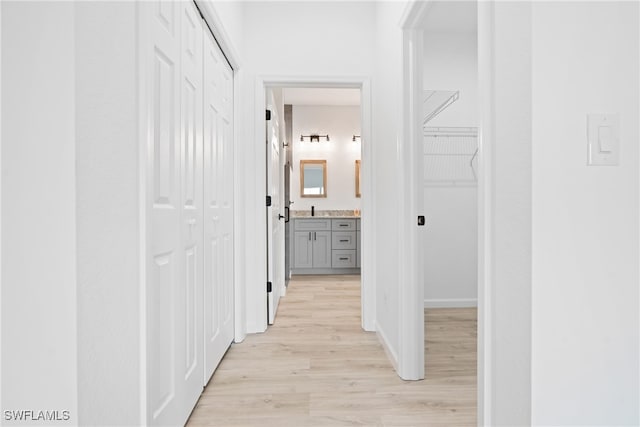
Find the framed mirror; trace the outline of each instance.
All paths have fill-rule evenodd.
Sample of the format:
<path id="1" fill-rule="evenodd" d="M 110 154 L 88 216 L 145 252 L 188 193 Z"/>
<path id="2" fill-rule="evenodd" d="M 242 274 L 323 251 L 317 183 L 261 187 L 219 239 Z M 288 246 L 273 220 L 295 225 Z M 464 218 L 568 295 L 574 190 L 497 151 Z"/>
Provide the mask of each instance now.
<path id="1" fill-rule="evenodd" d="M 327 198 L 327 175 L 326 160 L 300 160 L 300 197 L 319 198 Z"/>
<path id="2" fill-rule="evenodd" d="M 355 160 L 355 195 L 358 199 L 359 198 L 361 197 L 360 184 L 360 178 L 361 174 L 360 170 L 361 162 L 360 160 Z"/>

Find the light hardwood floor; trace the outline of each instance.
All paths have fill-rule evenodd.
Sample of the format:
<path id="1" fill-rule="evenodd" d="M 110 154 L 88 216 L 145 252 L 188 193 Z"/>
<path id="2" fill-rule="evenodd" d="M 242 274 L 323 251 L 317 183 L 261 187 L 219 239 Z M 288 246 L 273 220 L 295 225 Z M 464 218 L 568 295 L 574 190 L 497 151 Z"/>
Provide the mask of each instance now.
<path id="1" fill-rule="evenodd" d="M 362 331 L 360 324 L 360 276 L 297 276 L 290 282 L 286 297 L 282 299 L 275 324 L 264 334 L 249 335 L 243 343 L 233 345 L 221 363 L 190 417 L 188 426 L 353 426 L 453 426 L 476 425 L 476 309 L 430 309 L 426 311 L 425 355 L 426 377 L 425 381 L 405 382 L 397 376 L 375 334 Z"/>

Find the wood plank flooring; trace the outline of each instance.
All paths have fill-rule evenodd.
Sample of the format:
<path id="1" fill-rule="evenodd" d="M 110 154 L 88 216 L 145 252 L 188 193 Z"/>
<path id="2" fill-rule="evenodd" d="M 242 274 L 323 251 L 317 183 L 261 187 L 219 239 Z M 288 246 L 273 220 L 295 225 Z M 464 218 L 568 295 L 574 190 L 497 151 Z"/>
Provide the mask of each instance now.
<path id="1" fill-rule="evenodd" d="M 189 426 L 436 426 L 476 425 L 476 309 L 428 309 L 425 316 L 426 380 L 406 383 L 397 376 L 375 334 L 362 331 L 360 324 L 360 276 L 297 276 L 290 282 L 286 297 L 281 300 L 275 324 L 266 333 L 249 335 L 243 343 L 233 345 L 221 363 L 199 401 L 188 422 Z"/>

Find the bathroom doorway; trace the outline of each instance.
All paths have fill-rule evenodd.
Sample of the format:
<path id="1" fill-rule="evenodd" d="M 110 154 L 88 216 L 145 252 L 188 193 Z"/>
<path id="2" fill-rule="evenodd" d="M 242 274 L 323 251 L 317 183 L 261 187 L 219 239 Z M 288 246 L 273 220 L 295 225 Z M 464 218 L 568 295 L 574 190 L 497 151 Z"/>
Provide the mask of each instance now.
<path id="1" fill-rule="evenodd" d="M 282 129 L 279 133 L 282 139 L 280 146 L 282 192 L 280 212 L 267 211 L 267 277 L 272 278 L 279 267 L 273 262 L 282 262 L 284 273 L 281 283 L 272 283 L 267 292 L 268 324 L 277 321 L 277 310 L 281 297 L 286 295 L 288 283 L 293 275 L 356 275 L 360 278 L 369 276 L 369 280 L 360 280 L 361 324 L 365 330 L 373 330 L 373 274 L 366 271 L 372 272 L 372 263 L 366 263 L 370 255 L 362 241 L 368 240 L 365 231 L 371 218 L 361 212 L 371 212 L 362 208 L 371 202 L 367 197 L 366 160 L 371 151 L 362 146 L 368 135 L 368 124 L 369 108 L 362 105 L 363 91 L 368 92 L 368 82 L 359 82 L 330 84 L 326 82 L 298 84 L 265 84 L 265 105 L 279 112 L 277 122 Z M 274 223 L 279 216 L 283 225 L 284 253 L 281 259 L 274 252 L 274 236 L 268 222 Z M 267 160 L 272 156 L 274 150 L 267 145 Z M 270 164 L 276 165 L 271 157 Z M 268 184 L 268 190 L 275 187 Z"/>

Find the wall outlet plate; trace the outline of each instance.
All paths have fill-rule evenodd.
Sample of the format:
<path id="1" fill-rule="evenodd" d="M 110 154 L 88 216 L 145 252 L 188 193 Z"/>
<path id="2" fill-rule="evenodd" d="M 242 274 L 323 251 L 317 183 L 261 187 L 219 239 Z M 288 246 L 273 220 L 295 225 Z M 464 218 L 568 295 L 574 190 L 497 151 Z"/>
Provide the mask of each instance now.
<path id="1" fill-rule="evenodd" d="M 588 114 L 587 118 L 588 154 L 588 165 L 592 166 L 615 166 L 619 165 L 619 113 L 610 113 L 608 114 Z"/>

